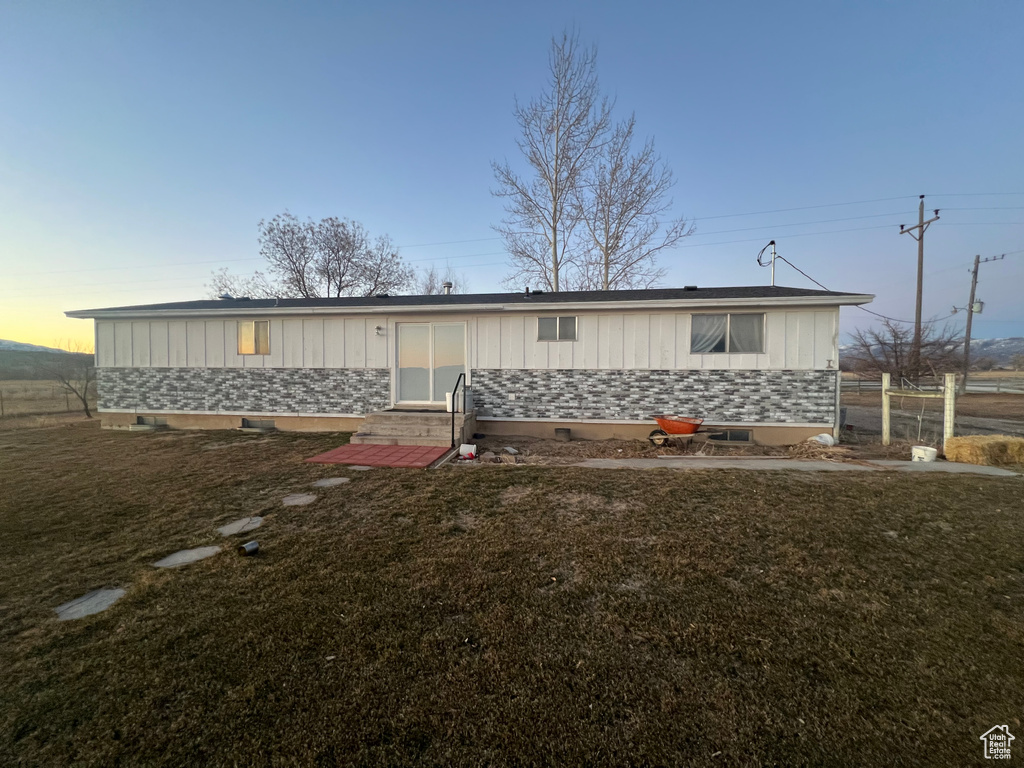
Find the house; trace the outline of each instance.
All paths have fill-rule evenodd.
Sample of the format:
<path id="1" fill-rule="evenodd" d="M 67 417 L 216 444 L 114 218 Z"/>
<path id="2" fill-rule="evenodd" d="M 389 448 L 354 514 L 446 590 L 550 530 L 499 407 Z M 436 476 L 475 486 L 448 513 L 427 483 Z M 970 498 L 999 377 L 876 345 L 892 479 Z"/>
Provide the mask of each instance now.
<path id="1" fill-rule="evenodd" d="M 470 392 L 464 430 L 495 434 L 553 436 L 555 428 L 568 427 L 578 438 L 646 437 L 654 427 L 651 413 L 672 413 L 698 417 L 719 430 L 718 439 L 784 444 L 838 429 L 839 374 L 838 369 L 839 307 L 869 303 L 871 295 L 769 286 L 541 293 L 540 292 L 256 300 L 233 298 L 73 311 L 67 316 L 94 319 L 99 409 L 105 427 L 125 427 L 148 420 L 184 428 L 235 428 L 247 420 L 273 423 L 277 429 L 363 431 L 363 443 L 388 434 L 401 438 L 401 430 L 374 427 L 394 412 L 442 410 L 461 372 Z M 450 439 L 434 430 L 437 443 Z"/>

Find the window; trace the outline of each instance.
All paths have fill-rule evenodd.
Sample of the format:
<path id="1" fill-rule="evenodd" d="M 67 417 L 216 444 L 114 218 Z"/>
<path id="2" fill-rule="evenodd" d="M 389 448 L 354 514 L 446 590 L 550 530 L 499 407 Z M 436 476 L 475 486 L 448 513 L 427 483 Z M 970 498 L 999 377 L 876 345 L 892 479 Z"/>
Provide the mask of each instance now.
<path id="1" fill-rule="evenodd" d="M 269 321 L 239 321 L 238 326 L 238 355 L 252 355 L 256 354 L 263 355 L 269 354 Z"/>
<path id="2" fill-rule="evenodd" d="M 691 354 L 735 353 L 764 353 L 764 313 L 755 314 L 723 314 L 691 315 Z"/>
<path id="3" fill-rule="evenodd" d="M 717 432 L 708 435 L 708 440 L 728 442 L 740 442 L 747 443 L 751 442 L 751 434 L 750 430 L 728 429 Z"/>
<path id="4" fill-rule="evenodd" d="M 577 319 L 574 315 L 567 317 L 544 317 L 538 318 L 538 341 L 575 341 L 577 337 Z"/>

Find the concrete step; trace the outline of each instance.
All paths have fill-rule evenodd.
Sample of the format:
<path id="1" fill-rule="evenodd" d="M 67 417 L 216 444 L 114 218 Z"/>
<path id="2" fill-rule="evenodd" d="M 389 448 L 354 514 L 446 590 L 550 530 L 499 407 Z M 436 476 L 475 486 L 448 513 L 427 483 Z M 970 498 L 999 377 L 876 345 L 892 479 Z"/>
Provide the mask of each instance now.
<path id="1" fill-rule="evenodd" d="M 384 411 L 367 414 L 364 418 L 364 424 L 402 424 L 435 426 L 436 425 L 451 424 L 451 414 L 444 412 L 431 413 L 419 412 Z M 457 413 L 455 417 L 456 428 L 460 427 L 468 417 L 473 419 L 473 414 L 467 414 Z"/>
<path id="2" fill-rule="evenodd" d="M 351 435 L 350 444 L 398 445 L 446 447 L 450 446 L 450 435 L 446 437 L 417 437 L 358 433 Z"/>
<path id="3" fill-rule="evenodd" d="M 436 437 L 446 437 L 451 438 L 451 424 L 434 425 L 416 424 L 397 424 L 376 422 L 372 423 L 364 422 L 361 428 L 364 432 L 384 436 Z M 460 426 L 456 424 L 455 433 L 458 437 L 460 433 Z"/>

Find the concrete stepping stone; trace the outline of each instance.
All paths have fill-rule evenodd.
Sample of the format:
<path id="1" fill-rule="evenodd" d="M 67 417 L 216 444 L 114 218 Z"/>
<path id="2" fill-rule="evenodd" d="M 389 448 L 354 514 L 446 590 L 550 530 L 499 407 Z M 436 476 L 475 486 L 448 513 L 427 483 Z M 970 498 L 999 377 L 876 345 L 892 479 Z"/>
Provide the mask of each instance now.
<path id="1" fill-rule="evenodd" d="M 208 546 L 185 550 L 174 553 L 154 563 L 153 566 L 160 568 L 170 568 L 183 566 L 212 556 L 216 554 L 221 550 L 221 546 Z"/>
<path id="2" fill-rule="evenodd" d="M 126 594 L 126 589 L 100 589 L 92 591 L 81 597 L 63 604 L 54 609 L 61 621 L 73 620 L 101 612 L 105 610 Z"/>
<path id="3" fill-rule="evenodd" d="M 304 506 L 313 503 L 318 497 L 314 494 L 308 494 L 294 493 L 283 498 L 282 503 L 285 506 Z"/>
<path id="4" fill-rule="evenodd" d="M 261 526 L 263 518 L 259 516 L 254 516 L 242 518 L 217 529 L 221 535 L 226 537 L 253 530 Z"/>
<path id="5" fill-rule="evenodd" d="M 333 487 L 350 482 L 350 479 L 346 477 L 333 477 L 331 478 L 326 478 L 315 481 L 312 485 L 319 488 Z"/>

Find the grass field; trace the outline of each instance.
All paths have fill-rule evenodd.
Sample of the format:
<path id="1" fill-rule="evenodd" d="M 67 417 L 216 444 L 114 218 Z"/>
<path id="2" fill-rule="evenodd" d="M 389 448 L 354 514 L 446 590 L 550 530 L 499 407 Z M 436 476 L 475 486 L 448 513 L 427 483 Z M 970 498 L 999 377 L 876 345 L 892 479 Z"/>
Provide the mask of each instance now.
<path id="1" fill-rule="evenodd" d="M 1024 704 L 1024 480 L 886 473 L 633 472 L 538 466 L 356 471 L 301 462 L 345 439 L 335 434 L 112 433 L 85 423 L 0 435 L 0 765 L 773 765 L 961 765 L 982 763 L 980 733 L 1004 722 L 1016 734 Z M 177 549 L 220 542 L 214 527 L 251 513 L 266 516 L 263 528 L 227 543 L 259 538 L 261 555 L 245 559 L 228 552 L 177 571 L 155 571 L 148 564 Z M 129 593 L 107 612 L 73 622 L 56 622 L 52 608 L 97 587 L 121 585 Z M 350 484 L 322 491 L 312 507 L 283 508 L 280 498 L 332 473 L 351 476 Z"/>
<path id="2" fill-rule="evenodd" d="M 56 382 L 35 380 L 0 380 L 0 399 L 2 403 L 0 417 L 5 418 L 32 415 L 56 414 L 82 411 L 81 404 L 75 396 L 64 392 Z M 95 393 L 90 406 L 95 409 Z"/>
<path id="3" fill-rule="evenodd" d="M 980 393 L 970 393 L 956 397 L 956 416 L 1013 419 L 1024 419 L 1024 395 L 1014 394 Z M 943 410 L 943 399 L 901 398 L 892 398 L 892 408 L 915 412 L 923 411 L 941 414 Z M 859 393 L 844 390 L 841 394 L 841 405 L 865 406 L 882 409 L 882 397 L 880 391 Z"/>

